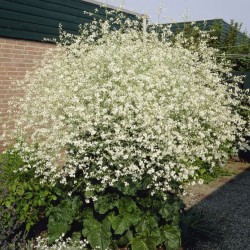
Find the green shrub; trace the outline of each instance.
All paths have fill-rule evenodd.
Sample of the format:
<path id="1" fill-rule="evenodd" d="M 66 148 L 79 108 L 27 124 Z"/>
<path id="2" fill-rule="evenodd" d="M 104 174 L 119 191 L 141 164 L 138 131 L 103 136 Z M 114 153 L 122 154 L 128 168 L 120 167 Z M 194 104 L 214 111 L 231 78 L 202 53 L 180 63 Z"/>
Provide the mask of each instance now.
<path id="1" fill-rule="evenodd" d="M 0 180 L 2 184 L 0 190 L 0 203 L 1 209 L 5 209 L 5 213 L 2 216 L 2 221 L 11 221 L 14 213 L 16 219 L 16 223 L 19 225 L 15 230 L 22 230 L 27 234 L 30 230 L 32 226 L 45 217 L 46 209 L 49 209 L 57 198 L 57 194 L 55 192 L 55 187 L 53 187 L 49 184 L 41 184 L 38 179 L 34 177 L 34 169 L 26 172 L 19 172 L 18 169 L 23 166 L 24 163 L 17 152 L 13 150 L 10 150 L 0 155 L 0 172 L 1 170 Z"/>
<path id="2" fill-rule="evenodd" d="M 81 202 L 84 197 L 76 195 L 63 201 L 59 206 L 53 208 L 48 212 L 49 218 L 48 229 L 49 243 L 52 243 L 62 235 L 80 240 L 85 238 L 93 249 L 97 247 L 101 249 L 117 249 L 117 247 L 130 247 L 135 250 L 148 249 L 156 249 L 156 247 L 161 245 L 166 247 L 166 249 L 178 249 L 180 245 L 180 232 L 179 228 L 180 218 L 180 212 L 182 208 L 182 202 L 176 197 L 169 196 L 169 200 L 164 200 L 161 195 L 155 196 L 153 200 L 149 193 L 139 193 L 135 196 L 125 196 L 116 189 L 109 192 L 98 195 L 97 201 L 88 203 Z"/>
<path id="3" fill-rule="evenodd" d="M 73 241 L 76 240 L 86 239 L 89 243 L 84 244 L 93 248 L 100 246 L 102 250 L 107 248 L 114 249 L 118 247 L 132 247 L 132 249 L 141 249 L 142 244 L 150 249 L 163 245 L 170 249 L 178 249 L 180 242 L 180 233 L 179 229 L 180 213 L 183 207 L 181 200 L 175 196 L 169 194 L 166 201 L 166 197 L 159 193 L 152 198 L 149 191 L 134 189 L 136 187 L 127 187 L 125 194 L 121 192 L 122 188 L 115 188 L 109 189 L 104 192 L 94 194 L 97 200 L 93 201 L 88 200 L 94 193 L 84 192 L 84 188 L 80 185 L 69 197 L 67 191 L 71 185 L 66 186 L 58 184 L 57 189 L 47 184 L 42 184 L 34 176 L 34 171 L 22 172 L 17 171 L 24 163 L 16 151 L 11 150 L 1 155 L 1 180 L 3 184 L 1 188 L 0 208 L 2 211 L 0 220 L 1 232 L 0 236 L 8 249 L 14 248 L 18 246 L 25 246 L 25 240 L 30 230 L 39 222 L 44 221 L 47 225 L 48 244 L 54 244 L 63 235 L 70 237 Z"/>

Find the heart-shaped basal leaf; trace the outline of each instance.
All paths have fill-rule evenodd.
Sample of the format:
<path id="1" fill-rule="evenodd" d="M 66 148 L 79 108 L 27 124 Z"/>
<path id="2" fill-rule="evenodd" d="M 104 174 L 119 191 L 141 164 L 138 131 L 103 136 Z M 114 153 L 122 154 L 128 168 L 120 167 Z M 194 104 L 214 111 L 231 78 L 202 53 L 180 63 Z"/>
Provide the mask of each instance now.
<path id="1" fill-rule="evenodd" d="M 117 207 L 119 211 L 120 214 L 127 213 L 132 213 L 138 211 L 138 208 L 136 204 L 132 199 L 133 198 L 127 197 L 122 197 L 118 202 Z"/>
<path id="2" fill-rule="evenodd" d="M 158 224 L 157 219 L 155 216 L 147 214 L 144 214 L 141 218 L 140 222 L 139 222 L 135 228 L 136 231 L 138 235 L 145 234 L 147 231 L 147 236 L 150 235 L 150 237 L 155 237 L 153 238 L 157 239 L 157 245 L 160 245 L 163 241 L 161 235 L 160 229 Z"/>
<path id="3" fill-rule="evenodd" d="M 123 248 L 127 246 L 132 238 L 133 238 L 133 232 L 130 230 L 129 230 L 124 234 L 117 240 L 115 242 L 118 247 Z"/>
<path id="4" fill-rule="evenodd" d="M 167 249 L 170 250 L 178 250 L 180 247 L 180 231 L 177 227 L 170 225 L 166 225 L 161 228 L 161 232 L 162 238 L 165 243 L 164 243 Z"/>
<path id="5" fill-rule="evenodd" d="M 155 250 L 158 244 L 158 237 L 157 237 L 154 235 L 153 235 L 142 234 L 132 239 L 130 242 L 132 249 L 133 250 Z"/>
<path id="6" fill-rule="evenodd" d="M 170 215 L 173 215 L 171 206 L 169 205 L 164 205 L 160 210 L 159 212 L 163 218 L 167 221 L 171 220 L 171 218 L 172 216 Z"/>
<path id="7" fill-rule="evenodd" d="M 157 228 L 158 230 L 158 223 L 155 217 L 152 215 L 151 215 L 146 214 L 142 216 L 140 221 L 136 227 L 136 229 L 135 227 L 137 233 L 140 234 L 146 230 L 155 231 Z"/>
<path id="8" fill-rule="evenodd" d="M 48 234 L 49 238 L 49 244 L 53 243 L 56 239 L 58 239 L 61 235 L 66 233 L 71 229 L 71 225 L 73 221 L 77 216 L 79 213 L 82 203 L 78 197 L 74 197 L 76 198 L 68 199 L 66 200 L 59 205 L 53 208 L 49 211 Z"/>
<path id="9" fill-rule="evenodd" d="M 183 203 L 181 200 L 177 199 L 173 199 L 165 203 L 159 211 L 159 212 L 164 220 L 169 224 L 173 224 L 176 226 L 178 226 L 180 222 L 180 212 L 183 207 Z"/>
<path id="10" fill-rule="evenodd" d="M 141 219 L 142 214 L 140 210 L 136 205 L 136 204 L 131 198 L 127 197 L 123 197 L 118 201 L 118 205 L 117 205 L 119 213 L 116 217 L 113 213 L 108 216 L 108 217 L 111 222 L 112 227 L 115 231 L 115 234 L 122 234 L 126 231 L 129 230 L 132 225 L 136 226 L 139 222 Z"/>
<path id="11" fill-rule="evenodd" d="M 106 219 L 105 219 L 101 222 L 100 222 L 94 218 L 93 212 L 89 210 L 88 210 L 84 212 L 84 217 L 85 217 L 84 222 L 83 224 L 84 228 L 82 231 L 83 235 L 86 237 L 90 244 L 92 248 L 97 248 L 101 250 L 107 250 L 111 242 L 111 224 L 107 217 Z"/>
<path id="12" fill-rule="evenodd" d="M 127 213 L 125 214 L 115 216 L 114 214 L 108 216 L 108 217 L 111 222 L 112 227 L 115 232 L 113 233 L 120 235 L 122 235 L 125 231 L 129 230 L 131 226 L 138 223 L 139 219 L 137 215 Z"/>

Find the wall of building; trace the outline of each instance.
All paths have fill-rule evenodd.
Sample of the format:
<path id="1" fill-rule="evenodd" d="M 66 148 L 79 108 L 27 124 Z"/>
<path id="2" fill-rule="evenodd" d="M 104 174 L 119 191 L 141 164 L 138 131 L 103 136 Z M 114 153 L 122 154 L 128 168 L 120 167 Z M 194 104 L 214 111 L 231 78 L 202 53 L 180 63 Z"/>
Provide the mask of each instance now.
<path id="1" fill-rule="evenodd" d="M 3 131 L 2 125 L 5 123 L 11 123 L 11 117 L 8 117 L 7 111 L 9 107 L 8 101 L 9 102 L 13 96 L 21 95 L 20 90 L 18 90 L 14 84 L 15 80 L 19 80 L 23 79 L 27 70 L 31 70 L 35 67 L 35 62 L 41 61 L 46 50 L 55 46 L 55 44 L 40 42 L 24 40 L 20 40 L 0 37 L 0 135 L 2 135 Z M 3 145 L 0 141 L 0 150 L 3 150 Z"/>

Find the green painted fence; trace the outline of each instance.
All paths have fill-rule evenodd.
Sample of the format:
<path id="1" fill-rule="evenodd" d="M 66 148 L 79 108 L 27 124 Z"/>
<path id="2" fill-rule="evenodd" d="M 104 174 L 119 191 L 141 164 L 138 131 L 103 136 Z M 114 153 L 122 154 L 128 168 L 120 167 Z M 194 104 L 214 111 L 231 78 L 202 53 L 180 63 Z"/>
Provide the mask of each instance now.
<path id="1" fill-rule="evenodd" d="M 94 14 L 96 9 L 98 9 L 98 15 L 95 17 L 104 19 L 106 17 L 105 8 L 101 8 L 97 1 L 86 0 L 88 1 L 76 0 L 0 0 L 0 37 L 6 37 L 40 41 L 46 38 L 58 38 L 59 34 L 59 24 L 62 24 L 63 30 L 73 34 L 77 34 L 79 29 L 79 24 L 87 23 L 93 20 L 94 15 L 91 17 L 83 12 L 86 11 Z M 136 19 L 136 13 L 127 11 L 124 12 L 126 16 L 132 19 Z M 111 10 L 110 6 L 106 9 Z"/>

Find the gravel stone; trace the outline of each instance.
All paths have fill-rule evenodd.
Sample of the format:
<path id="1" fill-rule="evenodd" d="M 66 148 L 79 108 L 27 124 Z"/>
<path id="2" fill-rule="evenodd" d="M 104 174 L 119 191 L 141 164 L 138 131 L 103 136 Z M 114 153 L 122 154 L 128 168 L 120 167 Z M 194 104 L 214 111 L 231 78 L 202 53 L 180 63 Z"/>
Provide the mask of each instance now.
<path id="1" fill-rule="evenodd" d="M 192 193 L 184 198 L 184 203 L 188 206 L 186 207 L 193 210 L 191 211 L 202 212 L 205 216 L 206 220 L 213 226 L 214 230 L 219 231 L 221 236 L 217 241 L 211 240 L 201 240 L 195 244 L 195 246 L 188 249 L 201 250 L 250 250 L 250 163 L 235 162 L 228 165 L 226 168 L 234 172 L 232 176 L 221 178 L 208 184 L 198 185 L 189 188 L 188 192 Z"/>

